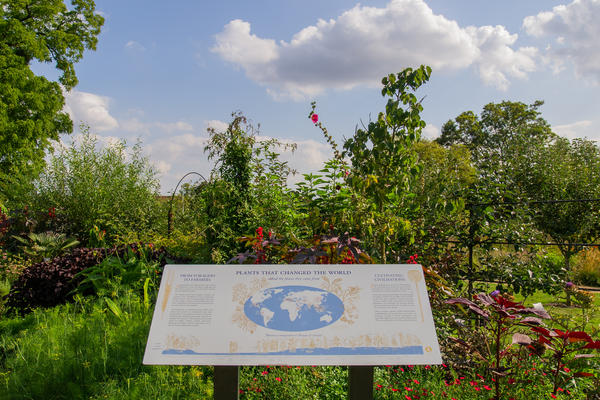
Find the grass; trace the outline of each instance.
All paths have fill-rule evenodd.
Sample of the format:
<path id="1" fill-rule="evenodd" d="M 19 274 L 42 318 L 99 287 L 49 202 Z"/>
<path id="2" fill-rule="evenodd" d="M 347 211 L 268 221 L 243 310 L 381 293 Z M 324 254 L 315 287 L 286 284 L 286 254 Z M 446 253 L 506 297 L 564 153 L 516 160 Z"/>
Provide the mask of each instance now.
<path id="1" fill-rule="evenodd" d="M 564 294 L 558 296 L 550 295 L 541 291 L 537 291 L 532 295 L 524 299 L 520 296 L 514 296 L 520 301 L 524 301 L 525 306 L 531 306 L 536 303 L 542 303 L 553 318 L 551 325 L 555 325 L 558 327 L 573 329 L 574 328 L 589 331 L 596 335 L 600 330 L 600 292 L 589 292 L 593 299 L 590 306 L 583 308 L 577 305 L 567 306 L 565 300 L 566 298 Z"/>
<path id="2" fill-rule="evenodd" d="M 45 310 L 37 310 L 23 318 L 18 317 L 0 321 L 0 371 L 0 399 L 125 399 L 138 398 L 167 399 L 203 399 L 212 397 L 212 368 L 167 366 L 163 367 L 142 366 L 142 361 L 151 315 L 138 296 L 131 293 L 115 300 L 123 312 L 120 318 L 107 309 L 102 299 L 90 299 Z"/>

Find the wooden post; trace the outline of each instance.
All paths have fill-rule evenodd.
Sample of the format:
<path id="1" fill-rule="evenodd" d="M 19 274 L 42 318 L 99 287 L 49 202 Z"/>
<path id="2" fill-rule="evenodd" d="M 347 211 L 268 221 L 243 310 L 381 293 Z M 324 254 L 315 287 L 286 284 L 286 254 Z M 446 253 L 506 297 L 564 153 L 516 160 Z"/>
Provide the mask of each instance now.
<path id="1" fill-rule="evenodd" d="M 349 366 L 348 369 L 349 376 L 348 397 L 349 400 L 373 400 L 373 394 L 374 372 L 374 366 Z"/>
<path id="2" fill-rule="evenodd" d="M 214 400 L 238 400 L 239 396 L 239 366 L 214 366 Z"/>

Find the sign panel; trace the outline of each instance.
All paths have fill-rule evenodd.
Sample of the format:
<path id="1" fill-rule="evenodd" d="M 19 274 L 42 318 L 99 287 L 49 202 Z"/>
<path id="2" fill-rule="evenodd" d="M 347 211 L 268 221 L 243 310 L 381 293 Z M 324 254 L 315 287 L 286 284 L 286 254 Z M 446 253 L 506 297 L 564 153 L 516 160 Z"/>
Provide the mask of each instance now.
<path id="1" fill-rule="evenodd" d="M 402 265 L 167 265 L 164 270 L 144 357 L 144 364 L 191 365 L 337 365 L 440 364 L 441 358 L 421 265 Z"/>

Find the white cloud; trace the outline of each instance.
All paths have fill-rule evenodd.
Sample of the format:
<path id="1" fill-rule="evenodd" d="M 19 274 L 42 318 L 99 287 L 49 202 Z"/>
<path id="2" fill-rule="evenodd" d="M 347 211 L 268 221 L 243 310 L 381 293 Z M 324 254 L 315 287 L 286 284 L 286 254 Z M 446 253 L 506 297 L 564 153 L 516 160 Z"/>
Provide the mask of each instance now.
<path id="1" fill-rule="evenodd" d="M 260 65 L 278 58 L 278 50 L 274 40 L 258 38 L 256 35 L 250 34 L 250 24 L 236 18 L 226 25 L 224 31 L 216 35 L 217 44 L 213 50 L 222 55 L 223 58 L 233 63 L 248 65 Z"/>
<path id="2" fill-rule="evenodd" d="M 440 128 L 435 125 L 431 124 L 427 124 L 425 128 L 422 131 L 422 138 L 425 139 L 429 140 L 433 140 L 440 136 L 441 132 Z"/>
<path id="3" fill-rule="evenodd" d="M 148 134 L 154 130 L 159 130 L 168 134 L 173 134 L 177 132 L 190 132 L 194 130 L 193 126 L 187 122 L 181 121 L 167 123 L 161 122 L 146 122 L 142 121 L 136 117 L 134 117 L 122 121 L 120 125 L 123 130 L 132 133 L 143 133 Z"/>
<path id="4" fill-rule="evenodd" d="M 565 68 L 565 62 L 569 61 L 573 63 L 576 75 L 580 77 L 585 77 L 596 83 L 600 83 L 600 22 L 600 0 L 575 0 L 569 4 L 556 6 L 550 11 L 545 11 L 533 16 L 526 17 L 523 22 L 523 27 L 528 34 L 537 37 L 554 37 L 556 43 L 547 47 L 545 55 L 554 68 L 555 72 L 559 72 Z"/>
<path id="5" fill-rule="evenodd" d="M 64 109 L 69 114 L 76 125 L 83 123 L 88 124 L 94 131 L 106 131 L 116 129 L 119 125 L 116 119 L 109 113 L 109 108 L 110 98 L 90 93 L 73 90 L 65 93 L 65 98 L 66 104 Z"/>
<path id="6" fill-rule="evenodd" d="M 589 136 L 588 133 L 591 133 L 589 128 L 593 125 L 592 121 L 588 120 L 584 120 L 566 124 L 560 125 L 556 125 L 552 126 L 552 130 L 559 135 L 571 139 L 578 138 L 582 138 L 586 136 Z"/>
<path id="7" fill-rule="evenodd" d="M 345 12 L 336 19 L 320 20 L 315 25 L 309 26 L 296 33 L 289 42 L 261 38 L 251 33 L 250 23 L 240 20 L 231 20 L 216 37 L 216 45 L 211 49 L 225 60 L 243 69 L 249 78 L 265 86 L 273 96 L 300 99 L 318 94 L 327 89 L 350 89 L 358 85 L 378 86 L 381 78 L 389 73 L 399 71 L 408 66 L 429 65 L 435 70 L 454 70 L 475 66 L 484 82 L 505 90 L 510 77 L 522 78 L 535 68 L 535 49 L 529 48 L 512 49 L 518 35 L 512 35 L 502 26 L 490 26 L 461 28 L 457 22 L 435 14 L 424 0 L 391 0 L 384 8 L 366 7 L 359 5 Z"/>
<path id="8" fill-rule="evenodd" d="M 149 124 L 141 121 L 138 118 L 135 117 L 121 121 L 120 125 L 123 130 L 127 132 L 136 133 L 149 133 Z"/>
<path id="9" fill-rule="evenodd" d="M 189 133 L 165 137 L 161 137 L 144 146 L 146 151 L 155 164 L 158 170 L 161 183 L 161 192 L 166 193 L 171 192 L 179 180 L 187 173 L 193 171 L 198 172 L 208 179 L 211 167 L 206 155 L 204 152 L 204 148 L 207 143 L 208 138 Z M 193 181 L 194 177 L 189 180 Z"/>
<path id="10" fill-rule="evenodd" d="M 163 123 L 159 122 L 155 123 L 157 127 L 167 133 L 171 134 L 175 132 L 186 132 L 193 131 L 193 126 L 186 122 L 180 121 L 172 123 Z"/>
<path id="11" fill-rule="evenodd" d="M 171 169 L 172 168 L 172 164 L 162 160 L 158 160 L 160 161 L 153 162 L 159 175 L 164 175 L 168 173 Z"/>
<path id="12" fill-rule="evenodd" d="M 132 40 L 130 40 L 125 44 L 125 48 L 132 51 L 143 52 L 147 49 L 140 43 L 136 41 Z"/>
<path id="13" fill-rule="evenodd" d="M 534 59 L 537 55 L 538 51 L 535 47 L 522 47 L 515 51 L 512 46 L 518 38 L 517 34 L 511 34 L 502 26 L 497 26 L 467 27 L 466 31 L 470 34 L 479 50 L 480 55 L 476 63 L 478 71 L 482 80 L 486 83 L 494 86 L 501 90 L 507 90 L 510 84 L 508 77 L 514 77 L 523 79 L 527 77 L 527 73 L 534 71 L 536 67 Z"/>

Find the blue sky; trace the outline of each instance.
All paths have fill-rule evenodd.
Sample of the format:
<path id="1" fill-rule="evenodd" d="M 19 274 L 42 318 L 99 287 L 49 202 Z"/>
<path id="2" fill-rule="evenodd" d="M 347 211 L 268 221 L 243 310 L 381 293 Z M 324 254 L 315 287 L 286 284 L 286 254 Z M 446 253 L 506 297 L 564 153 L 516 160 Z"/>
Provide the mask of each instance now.
<path id="1" fill-rule="evenodd" d="M 233 111 L 239 110 L 261 127 L 261 135 L 298 143 L 298 152 L 282 156 L 301 172 L 315 171 L 330 154 L 320 131 L 307 120 L 311 101 L 316 99 L 318 115 L 338 141 L 353 134 L 355 125 L 377 115 L 384 103 L 378 85 L 383 75 L 425 63 L 433 68 L 432 78 L 418 93 L 425 97 L 423 116 L 428 125 L 423 135 L 435 138 L 444 122 L 469 109 L 478 114 L 486 103 L 507 100 L 530 103 L 537 99 L 546 101 L 541 111 L 556 132 L 564 136 L 600 139 L 600 118 L 597 111 L 600 103 L 600 0 L 385 0 L 355 2 L 346 0 L 192 1 L 96 0 L 97 8 L 106 18 L 96 52 L 87 52 L 76 68 L 80 83 L 67 97 L 67 108 L 77 125 L 82 120 L 105 141 L 123 138 L 132 144 L 139 137 L 150 159 L 160 172 L 161 192 L 168 193 L 186 172 L 197 171 L 207 176 L 211 168 L 203 151 L 207 126 L 224 127 Z M 35 65 L 34 70 L 52 78 L 56 76 L 50 65 Z M 77 134 L 62 139 L 68 142 Z"/>

